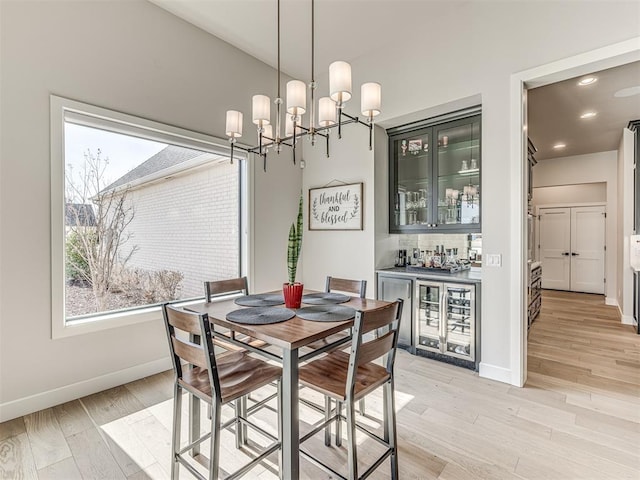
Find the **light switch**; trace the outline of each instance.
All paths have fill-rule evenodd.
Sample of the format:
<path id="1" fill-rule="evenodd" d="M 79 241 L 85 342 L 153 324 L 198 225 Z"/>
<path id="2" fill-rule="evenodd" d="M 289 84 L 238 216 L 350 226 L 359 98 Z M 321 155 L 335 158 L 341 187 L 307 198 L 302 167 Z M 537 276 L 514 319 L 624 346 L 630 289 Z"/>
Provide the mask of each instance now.
<path id="1" fill-rule="evenodd" d="M 501 254 L 486 254 L 484 258 L 485 261 L 483 263 L 488 267 L 501 267 L 502 263 L 501 262 Z"/>

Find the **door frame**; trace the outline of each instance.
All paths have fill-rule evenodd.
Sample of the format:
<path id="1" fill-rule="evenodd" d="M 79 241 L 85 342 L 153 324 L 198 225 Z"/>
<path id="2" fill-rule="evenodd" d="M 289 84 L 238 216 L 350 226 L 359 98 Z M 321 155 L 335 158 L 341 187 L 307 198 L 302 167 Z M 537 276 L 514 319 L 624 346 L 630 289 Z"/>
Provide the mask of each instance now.
<path id="1" fill-rule="evenodd" d="M 510 81 L 510 157 L 515 160 L 510 171 L 511 226 L 510 256 L 513 260 L 509 266 L 510 286 L 510 345 L 511 385 L 524 386 L 527 376 L 527 291 L 527 187 L 528 183 L 527 154 L 527 89 L 541 86 L 640 60 L 640 36 L 628 40 L 573 56 L 520 72 L 512 74 Z"/>

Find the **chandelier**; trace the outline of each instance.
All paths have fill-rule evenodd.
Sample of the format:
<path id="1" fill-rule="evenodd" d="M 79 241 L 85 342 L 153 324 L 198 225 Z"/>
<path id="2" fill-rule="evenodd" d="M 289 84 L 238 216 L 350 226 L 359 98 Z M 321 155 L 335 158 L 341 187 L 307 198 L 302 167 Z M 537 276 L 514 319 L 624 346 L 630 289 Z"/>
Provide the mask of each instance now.
<path id="1" fill-rule="evenodd" d="M 329 96 L 319 98 L 316 110 L 315 53 L 315 0 L 311 0 L 311 79 L 308 85 L 299 80 L 292 80 L 286 83 L 286 105 L 281 96 L 280 35 L 280 0 L 277 0 L 277 96 L 274 100 L 275 108 L 275 126 L 271 120 L 271 100 L 267 95 L 257 94 L 252 97 L 252 122 L 257 126 L 258 144 L 253 147 L 246 148 L 237 144 L 237 139 L 242 136 L 243 126 L 243 113 L 236 110 L 226 111 L 226 134 L 230 142 L 232 163 L 235 148 L 259 155 L 263 158 L 263 167 L 265 172 L 267 152 L 272 148 L 278 154 L 282 151 L 283 145 L 292 148 L 293 163 L 296 164 L 296 144 L 299 138 L 307 136 L 314 146 L 318 136 L 325 139 L 327 157 L 329 157 L 329 131 L 337 127 L 338 139 L 342 138 L 342 126 L 351 123 L 361 124 L 369 129 L 369 149 L 372 150 L 372 140 L 373 118 L 380 113 L 381 97 L 381 85 L 372 81 L 361 85 L 361 111 L 365 121 L 344 112 L 344 106 L 352 98 L 351 65 L 344 61 L 335 61 L 329 65 Z M 308 127 L 302 125 L 302 117 L 307 111 L 307 86 L 310 94 Z M 283 103 L 285 109 L 284 136 L 282 132 L 282 123 Z"/>

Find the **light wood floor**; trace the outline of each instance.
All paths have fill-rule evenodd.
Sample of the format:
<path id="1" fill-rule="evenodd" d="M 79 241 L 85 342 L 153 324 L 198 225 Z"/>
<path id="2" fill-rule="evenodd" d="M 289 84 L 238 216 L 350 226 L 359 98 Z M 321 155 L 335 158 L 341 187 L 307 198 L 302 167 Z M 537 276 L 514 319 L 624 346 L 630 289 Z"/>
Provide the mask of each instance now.
<path id="1" fill-rule="evenodd" d="M 532 327 L 529 338 L 529 380 L 523 389 L 480 378 L 473 372 L 400 352 L 396 365 L 400 471 L 400 479 L 431 479 L 454 480 L 527 478 L 532 479 L 640 479 L 640 338 L 631 327 L 620 325 L 615 308 L 604 305 L 602 296 L 544 292 L 542 314 Z M 76 479 L 143 479 L 168 478 L 170 461 L 171 373 L 167 372 L 32 414 L 0 425 L 0 478 Z M 345 465 L 345 448 L 325 448 L 319 436 L 304 446 L 335 465 Z M 235 469 L 245 456 L 235 449 L 230 432 L 223 439 L 222 468 Z M 276 456 L 248 474 L 246 478 L 275 479 Z M 365 438 L 359 438 L 363 464 L 376 453 L 377 445 Z M 303 479 L 329 478 L 311 465 L 302 460 Z M 370 416 L 379 416 L 381 399 L 376 395 L 366 404 Z M 263 411 L 256 416 L 264 427 L 274 423 L 273 412 Z M 388 479 L 388 462 L 371 478 Z M 314 422 L 318 416 L 304 409 L 301 414 L 305 422 Z M 364 419 L 374 428 L 379 424 L 374 420 Z M 185 471 L 181 478 L 191 478 Z"/>

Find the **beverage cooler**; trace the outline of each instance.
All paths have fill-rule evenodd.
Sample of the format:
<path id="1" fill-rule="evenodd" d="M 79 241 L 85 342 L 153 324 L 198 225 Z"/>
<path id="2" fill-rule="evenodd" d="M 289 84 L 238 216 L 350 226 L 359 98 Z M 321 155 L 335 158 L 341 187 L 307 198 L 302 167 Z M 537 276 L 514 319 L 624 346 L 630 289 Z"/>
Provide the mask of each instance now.
<path id="1" fill-rule="evenodd" d="M 476 353 L 477 342 L 475 285 L 467 284 L 444 283 L 418 280 L 416 284 L 415 321 L 415 347 L 423 353 L 435 358 L 471 368 L 475 368 L 478 360 Z"/>

